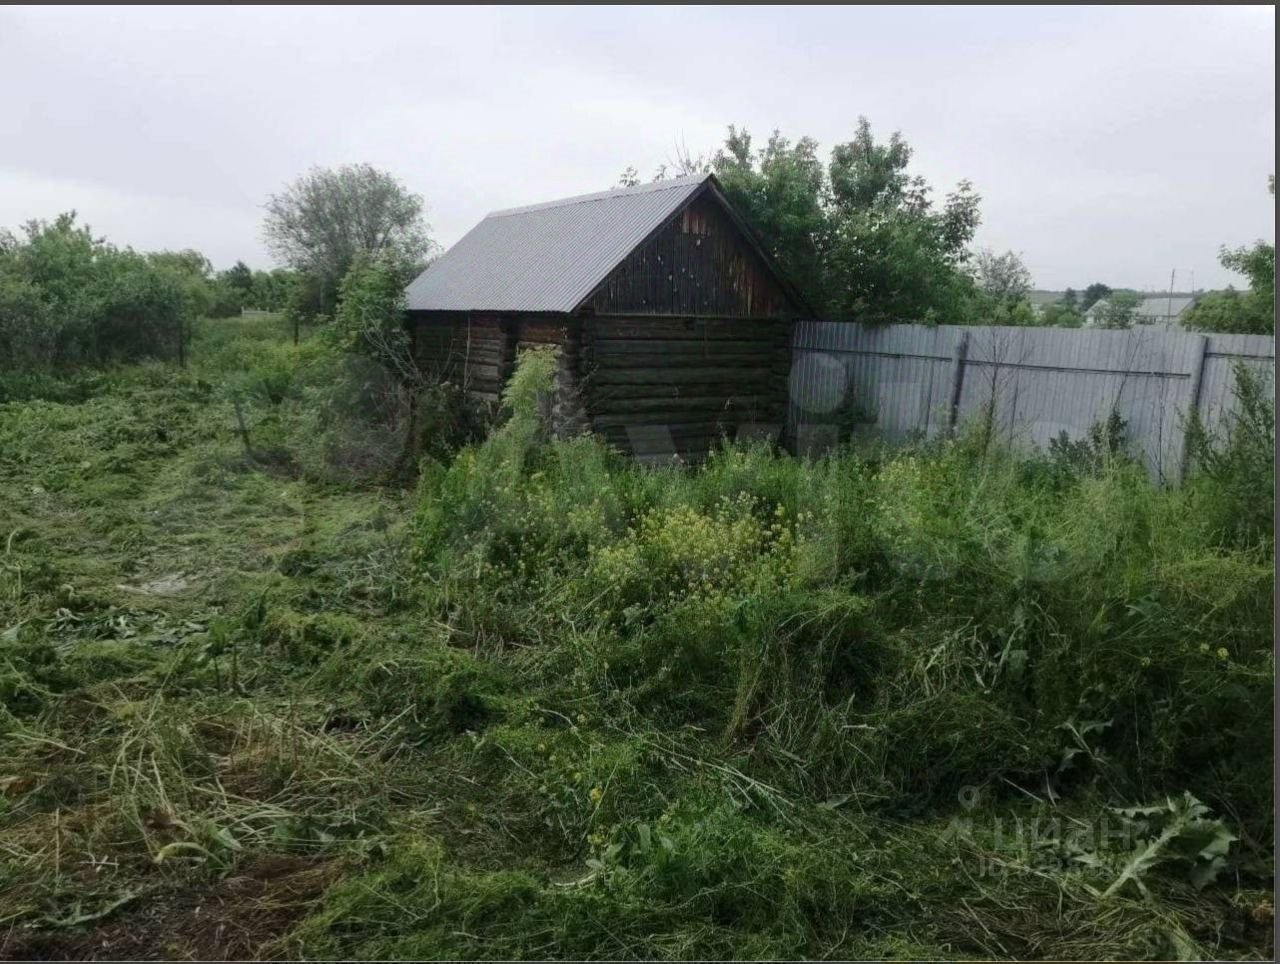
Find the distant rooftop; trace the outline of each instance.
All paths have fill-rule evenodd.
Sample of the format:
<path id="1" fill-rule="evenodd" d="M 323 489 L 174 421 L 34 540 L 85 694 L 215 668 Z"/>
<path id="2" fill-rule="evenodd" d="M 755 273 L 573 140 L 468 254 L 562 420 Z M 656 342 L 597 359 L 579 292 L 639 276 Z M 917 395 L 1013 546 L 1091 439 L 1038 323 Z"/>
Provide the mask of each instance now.
<path id="1" fill-rule="evenodd" d="M 1162 324 L 1169 327 L 1179 324 L 1181 315 L 1195 303 L 1195 297 L 1187 295 L 1152 294 L 1144 295 L 1135 309 L 1135 320 L 1141 324 Z M 1108 299 L 1102 299 L 1091 306 L 1085 316 L 1087 321 L 1095 318 L 1100 310 L 1108 303 Z"/>

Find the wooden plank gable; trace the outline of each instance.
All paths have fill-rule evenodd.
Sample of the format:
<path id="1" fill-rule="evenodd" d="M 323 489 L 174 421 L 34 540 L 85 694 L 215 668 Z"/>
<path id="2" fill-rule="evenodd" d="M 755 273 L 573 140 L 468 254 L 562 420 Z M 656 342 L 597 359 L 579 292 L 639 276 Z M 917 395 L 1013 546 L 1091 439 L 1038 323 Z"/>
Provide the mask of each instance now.
<path id="1" fill-rule="evenodd" d="M 682 317 L 779 318 L 794 316 L 797 309 L 779 281 L 714 191 L 704 191 L 633 251 L 610 273 L 586 304 L 598 315 L 658 315 Z"/>

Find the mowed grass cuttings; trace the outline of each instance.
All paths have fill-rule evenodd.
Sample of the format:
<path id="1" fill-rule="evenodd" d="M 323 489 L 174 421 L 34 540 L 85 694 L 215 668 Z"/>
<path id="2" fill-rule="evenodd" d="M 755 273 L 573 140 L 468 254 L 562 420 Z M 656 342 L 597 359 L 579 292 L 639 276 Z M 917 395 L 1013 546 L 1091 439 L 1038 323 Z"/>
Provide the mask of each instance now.
<path id="1" fill-rule="evenodd" d="M 278 319 L 203 323 L 187 371 L 148 365 L 7 385 L 0 427 L 0 954 L 11 958 L 1267 958 L 1271 953 L 1272 552 L 1269 501 L 1239 480 L 1262 464 L 1243 441 L 1221 440 L 1187 487 L 1156 489 L 1121 455 L 1079 447 L 1032 459 L 1004 453 L 975 434 L 900 451 L 862 449 L 807 463 L 760 448 L 724 447 L 700 468 L 643 469 L 589 439 L 548 440 L 535 414 L 552 366 L 540 352 L 522 358 L 502 422 L 484 442 L 424 460 L 411 487 L 352 469 L 350 418 L 334 416 L 340 365 L 317 336 L 293 346 Z M 390 464 L 387 459 L 363 449 L 358 468 Z"/>

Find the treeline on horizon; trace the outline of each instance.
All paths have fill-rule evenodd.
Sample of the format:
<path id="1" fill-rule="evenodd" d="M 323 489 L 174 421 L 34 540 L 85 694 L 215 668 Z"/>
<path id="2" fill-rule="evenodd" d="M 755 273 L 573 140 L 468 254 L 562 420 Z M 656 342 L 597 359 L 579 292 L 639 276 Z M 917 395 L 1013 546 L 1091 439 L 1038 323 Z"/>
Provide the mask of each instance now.
<path id="1" fill-rule="evenodd" d="M 43 369 L 155 357 L 184 359 L 192 322 L 199 317 L 221 318 L 239 315 L 245 307 L 277 312 L 300 306 L 310 292 L 303 276 L 292 268 L 253 271 L 241 261 L 228 270 L 215 271 L 209 259 L 195 249 L 141 253 L 98 236 L 71 211 L 49 220 L 30 220 L 16 233 L 0 230 L 0 368 Z"/>

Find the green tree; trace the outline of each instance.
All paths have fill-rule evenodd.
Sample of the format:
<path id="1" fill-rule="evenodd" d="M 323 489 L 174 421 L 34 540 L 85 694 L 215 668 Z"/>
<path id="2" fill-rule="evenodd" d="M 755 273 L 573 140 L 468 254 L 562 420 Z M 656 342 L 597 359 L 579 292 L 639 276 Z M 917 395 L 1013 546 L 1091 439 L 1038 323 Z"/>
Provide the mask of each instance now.
<path id="1" fill-rule="evenodd" d="M 1011 250 L 999 255 L 988 249 L 982 249 L 974 260 L 974 274 L 979 290 L 989 298 L 1001 303 L 1012 304 L 1028 300 L 1032 284 L 1031 274 L 1019 256 Z"/>
<path id="2" fill-rule="evenodd" d="M 12 244 L 10 273 L 20 275 L 39 287 L 46 302 L 56 311 L 67 316 L 67 322 L 77 321 L 88 308 L 87 304 L 98 281 L 105 271 L 107 259 L 111 252 L 104 239 L 94 239 L 89 226 L 76 224 L 76 213 L 72 211 L 58 215 L 52 222 L 31 219 L 23 227 L 25 239 Z"/>
<path id="3" fill-rule="evenodd" d="M 334 306 L 339 284 L 358 258 L 390 252 L 398 262 L 421 263 L 433 248 L 423 216 L 424 201 L 390 174 L 364 163 L 329 169 L 316 167 L 267 200 L 263 234 L 272 253 L 289 266 L 318 280 L 320 309 L 327 314 Z"/>
<path id="4" fill-rule="evenodd" d="M 6 349 L 0 357 L 0 367 L 44 368 L 58 364 L 67 365 L 93 359 L 97 346 L 95 331 L 99 301 L 108 272 L 106 261 L 111 252 L 103 239 L 94 238 L 88 226 L 77 224 L 75 212 L 66 212 L 51 221 L 32 220 L 23 225 L 21 237 L 5 231 L 0 242 L 0 345 Z"/>
<path id="5" fill-rule="evenodd" d="M 1055 327 L 1078 328 L 1083 324 L 1083 316 L 1073 305 L 1064 300 L 1046 305 L 1041 312 L 1037 323 L 1043 327 Z"/>
<path id="6" fill-rule="evenodd" d="M 60 326 L 65 319 L 58 316 L 46 299 L 41 288 L 27 279 L 16 277 L 0 277 L 0 370 L 40 367 L 48 367 L 57 359 L 62 340 Z"/>
<path id="7" fill-rule="evenodd" d="M 372 358 L 406 384 L 413 384 L 419 376 L 411 354 L 411 343 L 405 323 L 405 287 L 414 275 L 416 266 L 398 257 L 391 251 L 358 257 L 342 281 L 339 300 L 332 326 L 339 347 L 344 350 L 358 352 Z"/>
<path id="8" fill-rule="evenodd" d="M 50 221 L 34 220 L 24 225 L 22 238 L 6 232 L 0 236 L 0 365 L 28 369 L 154 356 L 184 358 L 189 322 L 208 303 L 207 261 L 195 251 L 168 252 L 146 255 L 113 246 L 76 221 L 75 212 L 67 212 Z"/>
<path id="9" fill-rule="evenodd" d="M 965 267 L 969 257 L 968 246 L 979 223 L 979 198 L 964 181 L 946 198 L 941 208 L 935 208 L 929 197 L 931 190 L 921 177 L 909 175 L 907 168 L 913 152 L 896 132 L 886 145 L 875 143 L 868 121 L 861 117 L 854 140 L 834 147 L 829 167 L 833 221 L 830 237 L 831 290 L 828 302 L 833 315 L 876 322 L 905 321 L 966 321 L 972 313 L 974 285 Z"/>
<path id="10" fill-rule="evenodd" d="M 1110 287 L 1102 283 L 1095 282 L 1087 287 L 1082 294 L 1080 304 L 1080 311 L 1087 312 L 1098 301 L 1110 295 L 1112 291 Z"/>
<path id="11" fill-rule="evenodd" d="M 325 287 L 320 278 L 313 274 L 303 272 L 298 274 L 297 282 L 290 287 L 283 311 L 291 325 L 294 345 L 299 342 L 301 327 L 324 320 L 325 300 Z"/>
<path id="12" fill-rule="evenodd" d="M 969 245 L 978 223 L 978 197 L 965 181 L 936 208 L 927 183 L 909 172 L 911 149 L 896 132 L 885 142 L 877 142 L 865 117 L 860 119 L 852 141 L 835 145 L 825 166 L 819 157 L 817 142 L 807 137 L 793 143 L 775 131 L 763 148 L 754 149 L 749 132 L 733 127 L 711 164 L 730 198 L 758 232 L 766 249 L 821 315 L 877 322 L 934 320 L 964 321 L 973 314 L 975 286 L 965 267 Z"/>
<path id="13" fill-rule="evenodd" d="M 460 395 L 441 384 L 434 384 L 417 366 L 405 320 L 405 289 L 418 267 L 388 251 L 359 257 L 343 279 L 337 311 L 326 332 L 342 355 L 342 375 L 330 393 L 330 407 L 368 425 L 403 432 L 395 468 L 401 472 L 411 467 L 418 453 L 434 446 L 438 452 L 446 451 L 465 420 L 459 407 Z"/>
<path id="14" fill-rule="evenodd" d="M 300 275 L 291 269 L 277 268 L 269 272 L 263 271 L 253 271 L 252 283 L 246 301 L 246 306 L 268 311 L 283 311 L 289 303 L 292 292 L 302 283 Z"/>
<path id="15" fill-rule="evenodd" d="M 1106 329 L 1127 329 L 1132 327 L 1136 320 L 1138 308 L 1142 301 L 1141 295 L 1130 291 L 1112 292 L 1104 301 L 1097 304 L 1094 320 L 1094 327 Z"/>
<path id="16" fill-rule="evenodd" d="M 1250 246 L 1221 250 L 1219 260 L 1223 266 L 1244 276 L 1248 282 L 1248 292 L 1239 293 L 1232 289 L 1205 295 L 1190 309 L 1185 320 L 1186 327 L 1198 330 L 1225 333 L 1275 334 L 1275 249 L 1273 244 L 1260 240 Z M 1268 181 L 1269 192 L 1274 196 L 1274 177 Z"/>
<path id="17" fill-rule="evenodd" d="M 217 299 L 216 284 L 212 265 L 204 255 L 192 248 L 179 251 L 166 251 L 152 253 L 146 256 L 150 264 L 168 275 L 181 291 L 186 303 L 185 316 L 191 318 L 212 314 Z"/>
<path id="18" fill-rule="evenodd" d="M 185 365 L 191 324 L 198 313 L 204 313 L 210 302 L 208 288 L 201 276 L 191 273 L 195 262 L 183 256 L 166 258 L 167 253 L 145 257 L 127 249 L 109 258 L 110 271 L 98 304 L 95 329 L 97 337 L 96 354 L 100 359 L 115 358 L 125 359 L 171 353 L 181 365 Z"/>
<path id="19" fill-rule="evenodd" d="M 246 295 L 251 291 L 253 283 L 253 272 L 242 260 L 238 260 L 231 268 L 221 273 L 220 278 L 227 287 L 240 291 Z"/>
<path id="20" fill-rule="evenodd" d="M 212 304 L 208 312 L 211 317 L 231 317 L 239 314 L 247 306 L 252 294 L 253 272 L 243 261 L 238 260 L 231 268 L 218 273 L 212 283 Z"/>
<path id="21" fill-rule="evenodd" d="M 1218 333 L 1274 334 L 1274 314 L 1259 311 L 1259 299 L 1251 298 L 1251 292 L 1241 292 L 1229 286 L 1226 290 L 1207 293 L 1200 298 L 1184 316 L 1184 326 L 1191 330 Z"/>
<path id="22" fill-rule="evenodd" d="M 166 251 L 154 252 L 146 256 L 153 265 L 184 276 L 206 282 L 213 277 L 213 268 L 208 258 L 193 249 L 184 249 L 177 251 Z"/>

